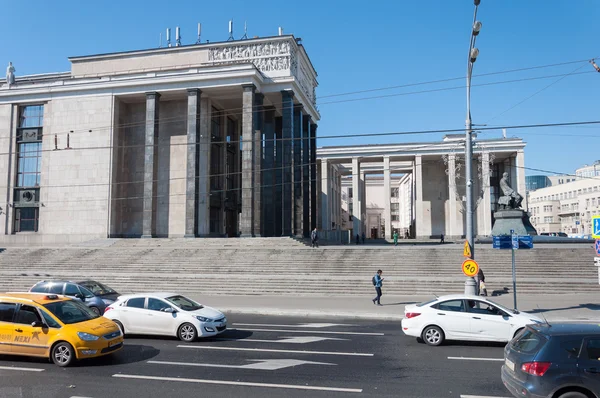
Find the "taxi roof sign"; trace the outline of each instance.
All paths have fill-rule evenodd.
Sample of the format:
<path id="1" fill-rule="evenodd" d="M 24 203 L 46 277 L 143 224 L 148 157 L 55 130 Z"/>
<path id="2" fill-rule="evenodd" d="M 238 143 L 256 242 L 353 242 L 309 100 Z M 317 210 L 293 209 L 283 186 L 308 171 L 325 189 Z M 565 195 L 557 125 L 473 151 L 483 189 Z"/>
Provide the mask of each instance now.
<path id="1" fill-rule="evenodd" d="M 472 256 L 471 248 L 469 242 L 467 241 L 465 241 L 464 245 L 463 256 L 469 258 L 473 257 Z"/>

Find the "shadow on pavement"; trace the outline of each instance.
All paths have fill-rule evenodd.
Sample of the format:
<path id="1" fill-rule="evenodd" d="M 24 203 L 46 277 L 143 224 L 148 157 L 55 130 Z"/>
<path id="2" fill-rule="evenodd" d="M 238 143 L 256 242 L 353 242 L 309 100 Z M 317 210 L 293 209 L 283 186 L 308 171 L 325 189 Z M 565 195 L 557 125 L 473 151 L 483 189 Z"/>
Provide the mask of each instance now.
<path id="1" fill-rule="evenodd" d="M 599 304 L 591 303 L 588 303 L 584 304 L 579 304 L 579 305 L 560 308 L 539 308 L 533 309 L 526 312 L 533 313 L 542 313 L 550 311 L 570 310 L 573 309 L 586 309 L 596 311 L 600 310 L 600 306 Z"/>
<path id="2" fill-rule="evenodd" d="M 75 367 L 102 366 L 108 366 L 128 364 L 146 361 L 156 357 L 161 351 L 151 346 L 131 344 L 125 344 L 123 349 L 111 355 L 95 358 L 88 359 L 76 362 L 73 366 Z"/>
<path id="3" fill-rule="evenodd" d="M 385 303 L 381 305 L 383 306 L 391 306 L 402 305 L 415 304 L 418 302 L 412 301 L 407 301 L 409 302 L 405 302 L 389 303 Z"/>
<path id="4" fill-rule="evenodd" d="M 205 342 L 203 341 L 210 342 L 228 340 L 236 341 L 239 340 L 243 340 L 252 336 L 253 332 L 249 331 L 237 330 L 228 330 L 214 337 L 208 337 L 200 340 L 200 342 Z"/>

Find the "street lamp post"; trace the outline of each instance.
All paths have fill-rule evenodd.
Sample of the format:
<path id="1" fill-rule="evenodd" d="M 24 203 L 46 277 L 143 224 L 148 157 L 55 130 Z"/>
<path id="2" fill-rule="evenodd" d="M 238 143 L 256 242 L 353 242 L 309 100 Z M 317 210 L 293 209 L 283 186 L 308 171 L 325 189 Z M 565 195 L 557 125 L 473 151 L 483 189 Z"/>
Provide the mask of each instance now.
<path id="1" fill-rule="evenodd" d="M 474 240 L 473 197 L 472 150 L 473 150 L 472 137 L 472 124 L 470 108 L 471 79 L 473 66 L 479 54 L 479 50 L 475 46 L 476 40 L 482 26 L 481 22 L 476 20 L 477 12 L 480 0 L 474 0 L 474 12 L 468 57 L 467 72 L 467 82 L 466 86 L 467 90 L 466 96 L 467 100 L 466 131 L 465 153 L 466 193 L 466 237 L 471 250 L 471 258 L 474 258 L 475 253 Z M 469 277 L 465 282 L 465 294 L 477 294 L 478 290 L 474 277 Z"/>

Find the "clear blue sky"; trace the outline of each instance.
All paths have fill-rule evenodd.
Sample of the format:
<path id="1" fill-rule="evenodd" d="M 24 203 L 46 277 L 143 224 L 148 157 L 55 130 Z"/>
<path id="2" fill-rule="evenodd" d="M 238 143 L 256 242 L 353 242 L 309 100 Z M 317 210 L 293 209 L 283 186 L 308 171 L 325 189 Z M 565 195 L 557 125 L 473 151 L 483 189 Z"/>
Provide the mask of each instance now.
<path id="1" fill-rule="evenodd" d="M 319 76 L 318 97 L 335 94 L 464 76 L 473 7 L 472 0 L 401 0 L 375 1 L 305 0 L 301 2 L 230 0 L 226 2 L 136 0 L 92 2 L 71 0 L 51 1 L 3 1 L 0 50 L 2 65 L 13 62 L 19 75 L 69 70 L 68 56 L 82 55 L 158 47 L 159 33 L 170 27 L 181 26 L 184 45 L 195 41 L 197 22 L 203 23 L 203 39 L 213 41 L 227 40 L 228 19 L 234 18 L 236 39 L 243 35 L 243 22 L 247 20 L 249 37 L 276 35 L 278 26 L 302 39 Z M 479 74 L 600 57 L 598 41 L 598 22 L 600 18 L 600 0 L 503 0 L 481 0 L 478 17 L 484 25 L 476 46 L 481 50 L 473 74 Z M 463 128 L 465 119 L 465 89 L 461 89 L 328 104 L 324 102 L 460 86 L 464 86 L 464 79 L 450 82 L 318 100 L 322 117 L 318 132 L 322 136 L 417 130 Z M 600 120 L 599 95 L 600 73 L 586 73 L 567 77 L 506 113 L 502 112 L 560 78 L 554 78 L 473 88 L 472 114 L 474 123 L 510 125 L 592 120 Z M 600 158 L 592 139 L 600 135 L 600 126 L 540 129 L 508 132 L 526 139 L 526 166 L 562 172 L 572 172 L 579 166 Z M 477 78 L 473 84 L 570 73 L 592 71 L 591 64 L 583 63 Z M 319 146 L 391 142 L 420 142 L 441 139 L 442 134 L 388 137 L 350 138 L 320 140 Z M 479 137 L 501 136 L 501 132 L 489 132 Z"/>

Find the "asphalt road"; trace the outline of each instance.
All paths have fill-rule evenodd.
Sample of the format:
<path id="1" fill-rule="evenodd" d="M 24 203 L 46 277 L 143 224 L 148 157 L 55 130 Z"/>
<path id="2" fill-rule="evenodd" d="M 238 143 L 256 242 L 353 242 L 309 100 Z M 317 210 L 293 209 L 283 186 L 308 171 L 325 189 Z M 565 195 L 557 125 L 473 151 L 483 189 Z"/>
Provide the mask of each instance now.
<path id="1" fill-rule="evenodd" d="M 213 396 L 226 397 L 350 397 L 354 396 L 393 397 L 509 397 L 499 378 L 504 345 L 452 343 L 439 347 L 430 347 L 402 334 L 398 322 L 377 322 L 360 320 L 324 319 L 256 316 L 228 314 L 229 330 L 217 338 L 186 344 L 171 338 L 127 336 L 124 349 L 112 356 L 79 362 L 73 367 L 62 369 L 41 359 L 0 356 L 0 398 L 107 397 L 179 397 Z"/>

